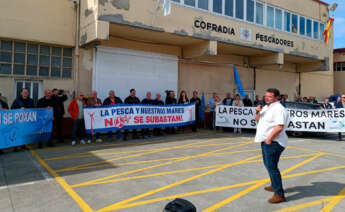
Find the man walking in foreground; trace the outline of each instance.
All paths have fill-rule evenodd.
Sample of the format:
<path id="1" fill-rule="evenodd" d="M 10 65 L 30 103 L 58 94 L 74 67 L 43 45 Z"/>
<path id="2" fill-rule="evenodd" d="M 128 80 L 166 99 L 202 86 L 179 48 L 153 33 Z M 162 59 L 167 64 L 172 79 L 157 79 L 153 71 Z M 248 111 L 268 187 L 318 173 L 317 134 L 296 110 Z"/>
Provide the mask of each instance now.
<path id="1" fill-rule="evenodd" d="M 279 99 L 280 93 L 278 89 L 272 88 L 266 89 L 265 98 L 266 105 L 263 108 L 261 104 L 256 107 L 255 119 L 258 123 L 257 128 L 255 139 L 255 142 L 260 142 L 261 144 L 263 161 L 266 168 L 269 174 L 271 182 L 271 186 L 263 188 L 268 191 L 274 192 L 274 195 L 267 201 L 270 203 L 279 203 L 285 201 L 285 198 L 280 171 L 279 172 L 278 165 L 279 159 L 281 154 L 284 150 L 287 144 L 288 138 L 285 131 L 288 121 L 288 115 L 287 111 L 281 104 L 278 99 Z"/>

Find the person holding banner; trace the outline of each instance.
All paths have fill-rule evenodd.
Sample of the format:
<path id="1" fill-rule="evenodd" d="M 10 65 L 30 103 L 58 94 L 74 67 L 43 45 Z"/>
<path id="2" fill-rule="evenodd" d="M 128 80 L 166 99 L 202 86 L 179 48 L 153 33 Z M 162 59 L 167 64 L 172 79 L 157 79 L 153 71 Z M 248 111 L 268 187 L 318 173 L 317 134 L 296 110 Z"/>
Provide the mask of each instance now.
<path id="1" fill-rule="evenodd" d="M 345 94 L 343 94 L 341 95 L 341 99 L 340 103 L 338 100 L 337 103 L 335 104 L 335 108 L 345 108 Z M 338 134 L 338 139 L 336 140 L 341 141 L 342 141 L 342 134 L 340 131 Z"/>
<path id="2" fill-rule="evenodd" d="M 6 102 L 2 101 L 1 97 L 0 99 L 0 111 L 7 110 L 9 109 L 8 104 Z M 1 148 L 0 150 L 0 154 L 3 154 L 3 150 Z"/>
<path id="3" fill-rule="evenodd" d="M 87 101 L 87 106 L 91 106 L 96 107 L 102 106 L 102 102 L 101 99 L 98 98 L 98 94 L 96 90 L 92 91 L 90 99 L 89 97 Z M 95 134 L 96 142 L 102 142 L 102 139 L 100 138 L 100 134 L 98 133 Z M 93 138 L 93 134 L 91 133 L 88 137 L 88 143 L 91 143 Z"/>
<path id="4" fill-rule="evenodd" d="M 110 90 L 109 93 L 109 97 L 108 97 L 103 101 L 103 105 L 110 105 L 123 104 L 122 100 L 120 99 L 122 98 L 120 98 L 115 95 L 115 91 L 114 90 Z M 112 141 L 112 137 L 113 133 L 114 132 L 110 131 L 108 133 L 108 140 L 111 141 Z M 119 130 L 116 131 L 117 137 L 118 141 L 121 137 L 121 131 Z"/>
<path id="5" fill-rule="evenodd" d="M 33 108 L 35 107 L 34 102 L 29 96 L 29 90 L 25 88 L 24 87 L 21 91 L 20 96 L 15 99 L 11 107 L 11 109 L 22 109 Z M 23 145 L 22 144 L 21 149 L 25 150 L 27 149 L 25 145 Z M 14 147 L 14 150 L 15 152 L 18 151 L 18 147 Z"/>
<path id="6" fill-rule="evenodd" d="M 271 181 L 271 185 L 264 188 L 266 190 L 275 193 L 268 201 L 270 203 L 279 203 L 285 201 L 284 191 L 280 172 L 278 168 L 278 164 L 281 154 L 284 150 L 287 145 L 288 139 L 287 135 L 285 131 L 288 121 L 288 113 L 286 109 L 280 104 L 279 99 L 280 93 L 278 89 L 272 88 L 266 89 L 265 99 L 266 105 L 263 107 L 260 105 L 256 107 L 256 112 L 254 118 L 258 123 L 255 138 L 255 142 L 261 143 L 263 161 L 266 168 L 268 172 Z"/>
<path id="7" fill-rule="evenodd" d="M 199 97 L 198 98 L 198 93 L 197 91 L 193 91 L 193 96 L 190 100 L 190 103 L 195 103 L 195 116 L 196 120 L 192 127 L 192 131 L 195 132 L 197 131 L 197 127 L 199 123 L 200 117 L 200 111 L 201 101 Z"/>
<path id="8" fill-rule="evenodd" d="M 164 103 L 161 99 L 161 94 L 159 93 L 156 94 L 156 99 L 154 101 L 154 105 L 164 105 Z M 153 131 L 153 135 L 158 136 L 164 135 L 161 133 L 161 128 L 154 128 Z"/>
<path id="9" fill-rule="evenodd" d="M 329 99 L 327 97 L 324 102 L 324 104 L 322 104 L 322 107 L 325 109 L 331 109 L 334 107 L 329 103 Z"/>
<path id="10" fill-rule="evenodd" d="M 76 138 L 78 137 L 80 144 L 85 144 L 85 142 L 83 138 L 84 134 L 84 114 L 83 109 L 86 104 L 84 101 L 84 95 L 80 93 L 79 94 L 76 99 L 72 100 L 70 104 L 69 103 L 68 111 L 70 114 L 72 118 L 73 127 L 72 132 L 72 146 L 76 145 Z"/>
<path id="11" fill-rule="evenodd" d="M 152 94 L 149 90 L 146 94 L 146 98 L 141 101 L 141 104 L 148 105 L 154 105 L 155 101 L 151 98 L 152 96 Z M 149 137 L 150 137 L 150 130 L 148 127 L 147 129 L 143 130 L 145 129 L 142 130 L 144 134 L 145 135 Z"/>
<path id="12" fill-rule="evenodd" d="M 50 89 L 46 89 L 44 92 L 44 97 L 38 100 L 37 107 L 38 108 L 48 108 L 46 109 L 54 108 L 55 102 L 51 95 L 51 91 Z M 47 144 L 48 147 L 53 147 L 54 145 L 52 139 L 52 137 L 51 136 Z M 38 142 L 38 148 L 42 148 L 43 146 L 43 142 Z"/>
<path id="13" fill-rule="evenodd" d="M 136 91 L 133 87 L 131 90 L 130 88 L 130 94 L 125 100 L 125 104 L 140 104 L 140 100 L 137 96 L 136 98 Z M 123 139 L 124 141 L 127 140 L 128 133 L 128 129 L 126 129 L 124 133 L 124 137 Z M 133 138 L 136 139 L 138 138 L 136 129 L 133 129 Z M 141 130 L 142 137 L 145 138 L 144 134 L 144 130 Z"/>
<path id="14" fill-rule="evenodd" d="M 215 99 L 217 95 L 214 91 L 212 94 L 212 98 L 210 98 L 207 104 L 207 108 L 209 109 L 210 113 L 210 118 L 209 129 L 211 130 L 215 129 L 214 128 L 215 123 L 214 125 L 215 119 L 214 121 L 215 113 L 215 109 L 216 105 L 215 103 Z"/>
<path id="15" fill-rule="evenodd" d="M 165 104 L 168 105 L 173 105 L 177 104 L 177 101 L 175 97 L 175 92 L 173 91 L 168 91 L 167 94 L 167 96 Z M 175 131 L 175 127 L 169 127 L 171 128 L 166 128 L 168 134 L 169 133 L 173 134 L 177 133 Z"/>
<path id="16" fill-rule="evenodd" d="M 239 94 L 236 94 L 235 99 L 233 102 L 232 106 L 241 107 L 245 106 L 244 105 Z M 241 134 L 241 128 L 234 128 L 234 133 L 237 133 Z"/>

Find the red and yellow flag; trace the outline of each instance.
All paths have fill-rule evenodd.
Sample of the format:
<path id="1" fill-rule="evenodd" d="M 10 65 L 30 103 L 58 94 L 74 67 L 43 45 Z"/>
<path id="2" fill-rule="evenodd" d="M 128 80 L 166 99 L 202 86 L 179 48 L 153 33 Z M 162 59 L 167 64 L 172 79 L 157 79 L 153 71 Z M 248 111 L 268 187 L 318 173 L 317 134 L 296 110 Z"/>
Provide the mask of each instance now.
<path id="1" fill-rule="evenodd" d="M 326 27 L 323 33 L 324 37 L 324 41 L 327 45 L 328 44 L 330 33 L 330 29 L 333 23 L 334 19 L 335 18 L 330 18 Z"/>

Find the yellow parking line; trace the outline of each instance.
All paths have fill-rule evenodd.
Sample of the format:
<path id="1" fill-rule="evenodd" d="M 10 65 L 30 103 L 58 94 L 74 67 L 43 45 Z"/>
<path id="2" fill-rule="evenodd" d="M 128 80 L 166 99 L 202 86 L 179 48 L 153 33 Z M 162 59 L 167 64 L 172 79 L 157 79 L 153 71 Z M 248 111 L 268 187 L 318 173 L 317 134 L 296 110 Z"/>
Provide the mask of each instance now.
<path id="1" fill-rule="evenodd" d="M 204 143 L 221 139 L 225 139 L 224 138 L 220 138 L 218 139 L 214 139 L 198 142 L 193 143 L 189 144 L 182 145 L 170 147 L 166 147 L 160 148 L 156 150 L 142 153 L 132 155 L 124 156 L 116 158 L 109 159 L 96 162 L 88 163 L 80 165 L 62 169 L 56 170 L 56 171 L 60 172 L 77 170 L 77 169 L 94 165 L 102 164 L 114 161 L 125 159 L 138 157 L 150 154 L 152 154 L 160 152 L 167 151 L 175 149 L 180 149 L 195 145 Z"/>
<path id="2" fill-rule="evenodd" d="M 218 168 L 214 169 L 211 170 L 195 176 L 188 178 L 160 188 L 153 190 L 125 200 L 119 202 L 106 207 L 99 210 L 97 210 L 97 212 L 101 212 L 115 210 L 121 207 L 121 206 L 139 199 L 149 196 L 154 194 L 171 188 L 199 178 L 222 170 L 245 162 L 262 156 L 260 155 L 256 155 L 243 160 L 222 166 Z"/>
<path id="3" fill-rule="evenodd" d="M 257 184 L 266 180 L 267 179 L 261 179 L 259 180 L 249 181 L 247 182 L 236 184 L 219 187 L 196 191 L 168 196 L 153 199 L 145 200 L 119 206 L 116 210 L 133 207 L 136 206 L 144 205 L 157 202 L 174 199 L 176 198 L 180 198 L 208 193 L 226 190 L 233 188 L 243 187 L 246 186 L 250 185 Z M 322 173 L 327 171 L 331 171 L 341 169 L 345 169 L 345 166 L 340 166 L 338 167 L 333 167 L 325 169 L 321 169 L 312 171 L 293 174 L 282 176 L 283 179 L 287 179 L 296 177 L 301 176 L 309 175 L 317 173 Z M 295 211 L 288 208 L 290 210 L 284 211 L 286 212 L 291 211 Z"/>
<path id="4" fill-rule="evenodd" d="M 49 165 L 45 163 L 33 149 L 29 146 L 29 149 L 31 153 L 36 159 L 55 179 L 62 187 L 71 197 L 79 206 L 84 212 L 91 212 L 93 211 L 91 207 L 73 190 L 69 184 L 52 169 L 51 169 Z"/>
<path id="5" fill-rule="evenodd" d="M 129 171 L 113 175 L 84 182 L 79 184 L 74 185 L 72 186 L 78 187 L 83 186 L 97 182 L 109 179 L 120 176 L 126 175 L 143 171 L 163 166 L 168 165 L 179 162 L 194 158 L 201 157 L 202 157 L 205 155 L 213 154 L 214 153 L 220 151 L 222 151 L 239 147 L 247 145 L 253 142 L 246 142 L 242 144 L 215 150 L 197 155 L 191 156 L 187 156 L 182 158 L 178 160 L 171 161 L 169 162 L 156 165 L 148 167 L 141 168 L 134 170 Z"/>
<path id="6" fill-rule="evenodd" d="M 47 161 L 57 160 L 70 159 L 83 158 L 99 156 L 107 156 L 111 155 L 124 154 L 140 152 L 147 152 L 155 150 L 153 149 L 149 149 L 147 150 L 139 150 L 123 152 L 110 152 L 94 154 L 95 153 L 79 153 L 74 155 L 66 156 L 56 157 L 45 159 Z M 225 143 L 207 144 L 199 145 L 196 147 L 201 147 L 218 146 L 233 145 L 240 142 L 227 142 L 229 143 Z M 194 149 L 194 146 L 190 146 L 188 147 L 185 148 L 193 147 Z"/>
<path id="7" fill-rule="evenodd" d="M 101 184 L 112 183 L 123 181 L 139 179 L 152 177 L 166 175 L 172 174 L 189 172 L 202 170 L 207 169 L 216 168 L 227 164 L 220 164 L 218 165 L 208 166 L 204 167 L 188 169 L 176 170 L 168 172 L 153 173 L 153 174 L 142 175 L 131 177 L 119 178 L 111 180 L 102 181 L 93 183 L 92 184 L 84 185 L 85 186 L 89 186 Z M 301 154 L 303 155 L 289 156 L 281 157 L 282 161 L 284 159 L 291 159 L 296 158 L 307 157 L 315 155 L 316 154 Z M 262 160 L 251 160 L 253 161 L 249 161 L 245 164 L 250 163 L 255 163 L 262 162 Z M 233 154 L 245 152 L 250 152 L 248 151 L 236 151 L 232 152 L 228 152 Z M 73 187 L 73 188 L 77 187 L 81 187 L 76 185 L 71 187 Z M 253 150 L 251 150 L 249 151 L 253 152 Z"/>
<path id="8" fill-rule="evenodd" d="M 327 197 L 326 199 L 323 199 L 309 202 L 300 204 L 290 207 L 286 208 L 273 211 L 274 212 L 290 212 L 294 211 L 299 210 L 310 207 L 317 205 L 324 204 L 324 203 L 329 201 Z"/>
<path id="9" fill-rule="evenodd" d="M 166 137 L 166 139 L 154 140 L 140 142 L 130 143 L 126 142 L 113 144 L 105 144 L 107 143 L 99 144 L 95 144 L 84 146 L 67 146 L 50 148 L 34 150 L 37 152 L 44 152 L 51 151 L 62 150 L 75 149 L 81 147 L 79 148 L 90 147 L 98 147 L 117 146 L 132 146 L 156 143 L 156 142 L 169 141 L 167 142 L 175 141 L 177 142 L 183 140 L 200 136 L 205 136 L 214 135 L 214 133 L 210 132 L 201 132 L 197 134 L 192 134 L 192 133 L 185 135 L 178 135 L 173 137 L 171 136 Z M 98 150 L 95 150 L 95 151 L 99 151 Z M 103 150 L 99 150 L 100 151 L 102 151 Z"/>
<path id="10" fill-rule="evenodd" d="M 215 204 L 208 208 L 204 210 L 202 211 L 204 212 L 210 212 L 214 211 L 239 198 L 258 188 L 270 181 L 268 177 L 266 180 L 256 184 L 224 200 L 220 202 Z M 324 153 L 319 153 L 314 156 L 295 165 L 283 171 L 282 174 L 283 175 L 296 169 L 318 158 L 322 156 L 323 154 Z"/>
<path id="11" fill-rule="evenodd" d="M 337 195 L 332 197 L 329 199 L 329 203 L 320 211 L 324 212 L 328 212 L 332 211 L 332 210 L 341 200 L 345 198 L 345 188 L 343 188 Z"/>

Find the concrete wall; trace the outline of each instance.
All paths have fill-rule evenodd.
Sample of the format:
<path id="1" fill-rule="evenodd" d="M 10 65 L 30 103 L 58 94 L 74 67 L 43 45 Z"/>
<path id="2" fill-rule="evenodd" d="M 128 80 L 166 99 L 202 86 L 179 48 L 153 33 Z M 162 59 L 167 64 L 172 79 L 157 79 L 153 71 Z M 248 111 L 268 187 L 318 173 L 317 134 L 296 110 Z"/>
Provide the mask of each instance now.
<path id="1" fill-rule="evenodd" d="M 75 14 L 74 5 L 71 0 L 55 0 L 51 1 L 43 0 L 32 0 L 28 1 L 18 0 L 4 0 L 0 2 L 0 37 L 14 39 L 32 41 L 70 46 L 74 46 L 75 42 L 75 30 L 76 32 L 75 23 Z"/>
<path id="2" fill-rule="evenodd" d="M 172 4 L 172 13 L 168 16 L 163 16 L 161 9 L 155 17 L 151 12 L 156 6 L 156 1 L 150 0 L 124 0 L 120 1 L 114 0 L 101 0 L 98 9 L 99 15 L 98 20 L 107 21 L 113 23 L 124 24 L 163 32 L 167 32 L 180 35 L 201 38 L 207 40 L 216 40 L 228 43 L 253 47 L 276 52 L 282 52 L 293 55 L 301 56 L 323 60 L 329 57 L 328 51 L 328 46 L 321 41 L 317 41 L 310 39 L 282 32 L 277 31 L 240 21 L 220 16 L 199 10 L 185 7 L 180 5 Z M 306 1 L 294 0 L 285 1 L 285 0 L 265 1 L 288 9 L 326 23 L 328 19 L 328 15 L 326 6 L 311 0 Z M 203 21 L 234 28 L 235 35 L 226 34 L 198 28 L 193 25 L 195 20 Z M 266 43 L 256 39 L 256 33 L 267 35 L 273 35 L 278 38 L 289 40 L 294 42 L 294 46 L 283 46 L 270 43 Z M 252 32 L 251 41 L 246 41 L 240 38 L 240 27 L 249 28 Z"/>
<path id="3" fill-rule="evenodd" d="M 233 67 L 224 65 L 208 64 L 192 62 L 179 62 L 179 78 L 178 87 L 179 93 L 182 89 L 186 91 L 189 97 L 191 97 L 194 90 L 198 90 L 200 97 L 202 92 L 204 92 L 206 101 L 211 97 L 213 92 L 216 92 L 221 99 L 223 99 L 227 92 L 233 93 L 236 88 L 234 82 Z M 253 71 L 242 67 L 238 67 L 237 69 L 241 79 L 243 87 L 246 91 L 247 89 L 252 90 L 253 88 Z"/>
<path id="4" fill-rule="evenodd" d="M 334 74 L 334 92 L 338 94 L 345 93 L 345 82 L 344 84 L 345 76 L 345 72 L 343 71 L 335 71 Z M 345 62 L 345 52 L 335 52 L 334 55 L 334 63 L 339 62 Z"/>

